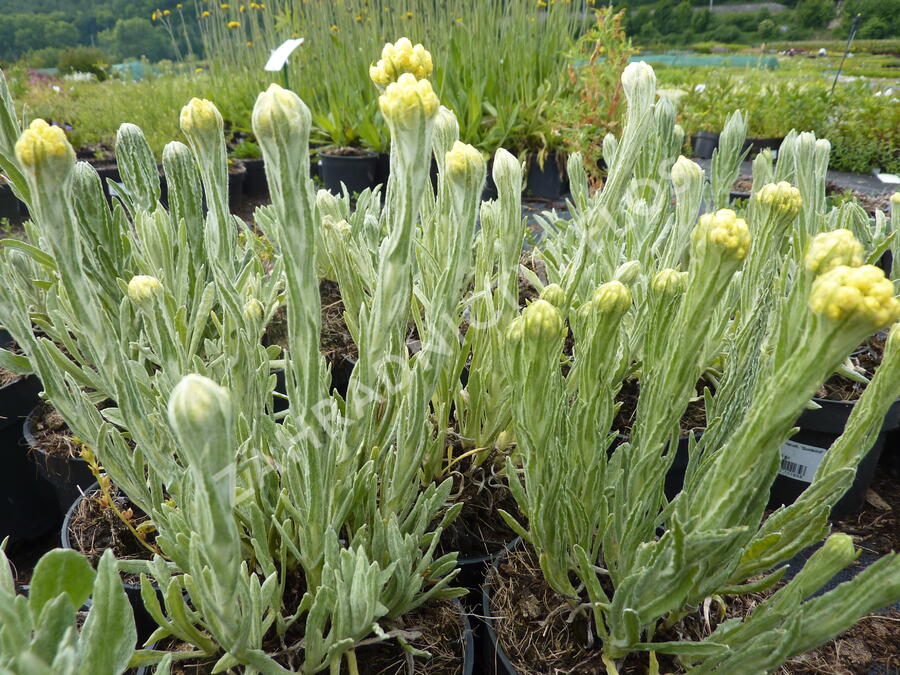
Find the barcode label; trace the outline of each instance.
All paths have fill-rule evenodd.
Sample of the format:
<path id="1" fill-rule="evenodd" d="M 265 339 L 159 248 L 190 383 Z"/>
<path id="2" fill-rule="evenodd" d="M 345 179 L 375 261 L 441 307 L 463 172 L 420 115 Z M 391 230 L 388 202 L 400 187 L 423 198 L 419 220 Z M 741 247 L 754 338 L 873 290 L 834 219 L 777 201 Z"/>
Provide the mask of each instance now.
<path id="1" fill-rule="evenodd" d="M 788 441 L 781 447 L 781 462 L 779 474 L 794 479 L 810 484 L 827 449 L 799 443 L 795 441 Z"/>

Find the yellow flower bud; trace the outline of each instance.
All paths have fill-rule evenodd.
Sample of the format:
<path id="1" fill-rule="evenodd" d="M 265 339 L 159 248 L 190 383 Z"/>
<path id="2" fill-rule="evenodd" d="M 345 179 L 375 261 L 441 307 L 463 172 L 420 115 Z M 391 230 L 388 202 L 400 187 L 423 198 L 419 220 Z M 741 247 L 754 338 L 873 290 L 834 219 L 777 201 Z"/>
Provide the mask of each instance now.
<path id="1" fill-rule="evenodd" d="M 886 279 L 882 270 L 872 265 L 865 265 L 858 267 L 839 266 L 817 277 L 813 284 L 809 301 L 809 308 L 816 314 L 833 322 L 854 321 L 865 322 L 874 331 L 887 326 L 900 318 L 900 301 L 894 297 L 893 285 L 890 280 Z"/>
<path id="2" fill-rule="evenodd" d="M 763 186 L 756 195 L 756 199 L 762 204 L 769 206 L 787 215 L 793 216 L 799 213 L 802 203 L 802 199 L 799 190 L 785 181 L 781 181 L 777 183 L 770 183 Z"/>
<path id="3" fill-rule="evenodd" d="M 523 330 L 525 339 L 543 341 L 561 339 L 565 334 L 565 325 L 562 315 L 559 310 L 546 300 L 538 299 L 527 306 L 522 312 Z"/>
<path id="4" fill-rule="evenodd" d="M 251 321 L 259 321 L 263 319 L 264 309 L 261 302 L 255 298 L 251 298 L 244 304 L 243 313 L 245 318 Z"/>
<path id="5" fill-rule="evenodd" d="M 614 279 L 628 285 L 633 284 L 639 277 L 641 270 L 641 263 L 637 260 L 632 260 L 624 263 L 617 268 L 613 276 Z"/>
<path id="6" fill-rule="evenodd" d="M 231 415 L 231 401 L 229 391 L 208 378 L 197 374 L 189 374 L 182 378 L 172 391 L 168 406 L 170 422 L 187 438 L 202 438 L 206 435 L 220 433 L 224 425 L 230 425 Z M 232 448 L 213 448 L 217 451 L 230 452 Z M 191 454 L 199 452 L 202 448 L 191 448 Z"/>
<path id="7" fill-rule="evenodd" d="M 721 209 L 713 214 L 704 214 L 692 233 L 692 241 L 713 246 L 724 256 L 739 260 L 743 260 L 747 253 L 750 245 L 750 235 L 748 226 L 744 219 L 737 217 L 734 211 L 727 209 Z"/>
<path id="8" fill-rule="evenodd" d="M 611 281 L 603 284 L 594 291 L 591 301 L 595 308 L 605 313 L 616 314 L 623 314 L 631 305 L 631 296 L 627 287 L 619 281 Z"/>
<path id="9" fill-rule="evenodd" d="M 658 293 L 669 295 L 673 295 L 680 292 L 684 289 L 686 283 L 687 273 L 678 271 L 671 268 L 664 268 L 655 274 L 651 284 L 652 290 Z"/>
<path id="10" fill-rule="evenodd" d="M 223 124 L 221 115 L 212 102 L 205 99 L 192 98 L 182 109 L 180 113 L 180 128 L 189 138 L 193 135 L 214 132 L 218 133 Z"/>
<path id="11" fill-rule="evenodd" d="M 401 126 L 413 126 L 421 113 L 425 119 L 429 119 L 435 115 L 439 106 L 439 101 L 428 80 L 417 80 L 412 73 L 403 73 L 396 81 L 389 84 L 379 99 L 379 105 L 382 113 L 389 122 Z"/>
<path id="12" fill-rule="evenodd" d="M 464 175 L 470 171 L 476 171 L 484 166 L 485 162 L 480 152 L 472 146 L 456 140 L 450 151 L 446 152 L 445 159 L 446 169 L 451 178 Z"/>
<path id="13" fill-rule="evenodd" d="M 309 129 L 312 124 L 312 117 L 305 103 L 292 91 L 279 86 L 273 83 L 266 90 L 256 97 L 256 103 L 253 107 L 253 114 L 252 119 L 253 131 L 257 136 L 268 140 L 277 138 L 279 131 L 283 134 L 291 132 L 309 135 Z"/>
<path id="14" fill-rule="evenodd" d="M 698 164 L 683 156 L 680 155 L 672 167 L 671 172 L 672 180 L 676 190 L 680 191 L 694 182 L 702 179 L 704 174 L 703 170 Z"/>
<path id="15" fill-rule="evenodd" d="M 900 192 L 892 193 L 890 200 L 892 208 L 895 209 L 900 208 Z"/>
<path id="16" fill-rule="evenodd" d="M 515 342 L 521 340 L 524 333 L 524 321 L 522 316 L 516 316 L 511 322 L 507 330 L 506 336 L 507 340 Z"/>
<path id="17" fill-rule="evenodd" d="M 546 285 L 540 292 L 540 299 L 545 300 L 557 308 L 561 308 L 565 305 L 566 297 L 565 291 L 556 283 Z"/>
<path id="18" fill-rule="evenodd" d="M 128 295 L 131 301 L 139 305 L 145 305 L 151 303 L 154 297 L 160 294 L 162 290 L 161 284 L 157 278 L 147 275 L 136 275 L 128 282 Z"/>
<path id="19" fill-rule="evenodd" d="M 864 263 L 864 250 L 862 245 L 850 230 L 842 228 L 829 232 L 820 233 L 814 237 L 810 245 L 804 261 L 806 268 L 816 275 L 821 275 L 839 266 L 858 267 Z"/>
<path id="20" fill-rule="evenodd" d="M 42 119 L 35 119 L 23 132 L 16 143 L 15 148 L 16 157 L 26 170 L 33 172 L 42 168 L 55 168 L 63 171 L 70 170 L 75 164 L 75 153 L 65 136 L 65 132 L 59 127 L 50 125 Z"/>

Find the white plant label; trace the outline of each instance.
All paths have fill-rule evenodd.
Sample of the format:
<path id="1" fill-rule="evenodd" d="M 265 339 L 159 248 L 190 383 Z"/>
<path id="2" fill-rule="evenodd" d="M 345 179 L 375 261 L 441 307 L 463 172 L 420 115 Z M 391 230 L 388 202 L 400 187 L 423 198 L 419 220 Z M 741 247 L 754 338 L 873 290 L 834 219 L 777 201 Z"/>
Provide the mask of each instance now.
<path id="1" fill-rule="evenodd" d="M 781 462 L 779 474 L 794 479 L 810 483 L 823 459 L 827 449 L 803 444 L 789 440 L 781 447 Z"/>
<path id="2" fill-rule="evenodd" d="M 264 67 L 264 71 L 277 72 L 282 70 L 292 52 L 304 42 L 304 38 L 297 38 L 295 39 L 288 39 L 272 52 L 267 62 Z"/>

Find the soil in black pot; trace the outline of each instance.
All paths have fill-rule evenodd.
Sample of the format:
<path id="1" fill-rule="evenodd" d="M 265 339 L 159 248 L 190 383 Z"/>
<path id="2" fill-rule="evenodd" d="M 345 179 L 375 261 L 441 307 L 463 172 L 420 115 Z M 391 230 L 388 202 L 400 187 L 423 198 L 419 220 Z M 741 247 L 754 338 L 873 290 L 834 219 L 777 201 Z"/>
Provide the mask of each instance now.
<path id="1" fill-rule="evenodd" d="M 519 675 L 547 675 L 551 673 L 566 673 L 570 675 L 605 675 L 606 671 L 600 659 L 601 652 L 598 640 L 589 641 L 588 636 L 593 634 L 593 627 L 588 625 L 588 613 L 572 614 L 568 600 L 551 589 L 544 579 L 536 557 L 529 547 L 521 546 L 506 557 L 489 573 L 492 595 L 490 609 L 499 643 Z M 629 656 L 619 669 L 620 675 L 647 674 L 648 658 L 643 654 Z M 661 672 L 677 672 L 664 656 L 659 656 Z"/>
<path id="2" fill-rule="evenodd" d="M 463 675 L 465 624 L 460 613 L 460 605 L 451 601 L 430 602 L 401 618 L 395 625 L 383 620 L 379 623 L 385 631 L 398 630 L 408 631 L 407 640 L 412 647 L 427 651 L 432 655 L 430 659 L 412 658 L 405 653 L 395 640 L 375 641 L 358 646 L 355 651 L 360 675 L 407 675 L 410 663 L 414 663 L 414 673 L 425 675 Z M 289 632 L 281 642 L 273 635 L 267 640 L 264 649 L 285 667 L 294 671 L 300 670 L 303 654 L 302 649 L 295 649 L 295 639 Z M 172 675 L 209 675 L 219 656 L 208 659 L 175 663 L 172 667 Z M 157 648 L 170 651 L 192 649 L 189 645 L 169 639 Z M 243 671 L 235 667 L 224 672 L 236 674 Z"/>
<path id="3" fill-rule="evenodd" d="M 57 410 L 48 404 L 42 404 L 37 415 L 33 419 L 32 431 L 36 444 L 48 455 L 65 458 L 80 458 L 82 445 L 75 437 Z"/>
<path id="4" fill-rule="evenodd" d="M 634 379 L 625 380 L 616 400 L 623 402 L 613 422 L 612 428 L 616 430 L 623 435 L 628 436 L 635 422 L 640 388 L 638 381 Z M 701 432 L 706 429 L 706 414 L 704 398 L 700 397 L 695 400 L 691 400 L 680 422 L 682 438 L 692 433 Z M 701 380 L 696 387 L 697 392 L 702 392 L 704 386 L 710 386 Z"/>
<path id="5" fill-rule="evenodd" d="M 99 488 L 85 493 L 84 497 L 77 502 L 70 515 L 66 534 L 71 547 L 85 555 L 95 568 L 105 550 L 111 549 L 118 560 L 150 560 L 154 553 L 139 541 L 115 511 L 108 504 L 103 493 Z M 130 516 L 130 521 L 133 527 L 137 528 L 149 520 L 148 516 L 140 509 L 131 503 L 121 491 L 113 487 L 111 493 L 116 509 L 126 517 Z M 147 535 L 147 541 L 152 545 L 155 540 L 155 532 L 151 529 Z M 139 576 L 129 576 L 125 579 L 130 583 L 139 584 Z"/>
<path id="6" fill-rule="evenodd" d="M 464 504 L 460 514 L 442 533 L 436 555 L 442 555 L 449 552 L 458 552 L 460 560 L 480 558 L 494 555 L 503 550 L 516 536 L 499 514 L 497 510 L 502 509 L 514 516 L 519 516 L 518 507 L 508 487 L 507 478 L 502 474 L 505 458 L 499 453 L 493 452 L 477 467 L 472 457 L 464 459 L 454 466 L 451 475 L 453 479 L 452 502 Z M 462 455 L 466 450 L 457 439 L 452 443 L 454 456 Z"/>
<path id="7" fill-rule="evenodd" d="M 855 370 L 870 379 L 874 376 L 876 368 L 880 365 L 883 356 L 887 335 L 882 332 L 872 336 L 851 355 L 850 360 Z M 860 398 L 866 387 L 865 383 L 857 382 L 838 375 L 834 375 L 827 380 L 816 394 L 817 398 L 839 401 L 855 401 Z"/>
<path id="8" fill-rule="evenodd" d="M 319 285 L 320 301 L 322 312 L 320 342 L 320 350 L 329 362 L 334 363 L 344 359 L 357 359 L 358 349 L 351 336 L 343 317 L 344 308 L 338 283 L 328 280 L 321 280 Z M 286 307 L 282 306 L 277 311 L 267 328 L 264 340 L 266 344 L 275 344 L 287 348 L 287 324 Z"/>

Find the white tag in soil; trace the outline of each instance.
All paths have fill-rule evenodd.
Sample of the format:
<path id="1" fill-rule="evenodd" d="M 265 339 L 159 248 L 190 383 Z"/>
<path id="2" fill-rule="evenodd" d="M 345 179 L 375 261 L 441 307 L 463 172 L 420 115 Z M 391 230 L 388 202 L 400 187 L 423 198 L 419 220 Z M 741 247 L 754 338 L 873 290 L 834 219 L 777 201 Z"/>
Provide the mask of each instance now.
<path id="1" fill-rule="evenodd" d="M 820 464 L 823 459 L 827 449 L 803 444 L 793 441 L 788 441 L 781 447 L 781 462 L 779 474 L 786 477 L 802 481 L 810 484 Z"/>

